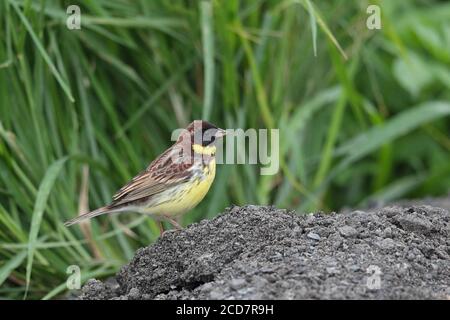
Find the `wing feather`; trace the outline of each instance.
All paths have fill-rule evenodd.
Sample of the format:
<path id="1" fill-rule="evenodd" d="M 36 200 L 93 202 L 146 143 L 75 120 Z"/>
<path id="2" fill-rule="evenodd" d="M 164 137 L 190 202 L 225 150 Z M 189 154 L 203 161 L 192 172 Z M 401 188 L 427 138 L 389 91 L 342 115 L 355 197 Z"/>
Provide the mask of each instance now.
<path id="1" fill-rule="evenodd" d="M 179 151 L 172 148 L 170 148 L 158 158 L 153 161 L 145 170 L 136 176 L 127 184 L 118 191 L 113 197 L 112 207 L 116 207 L 142 200 L 150 200 L 150 198 L 161 193 L 169 188 L 178 184 L 189 180 L 192 173 L 189 169 L 192 165 L 192 161 L 181 161 L 178 163 L 172 161 L 174 153 Z"/>

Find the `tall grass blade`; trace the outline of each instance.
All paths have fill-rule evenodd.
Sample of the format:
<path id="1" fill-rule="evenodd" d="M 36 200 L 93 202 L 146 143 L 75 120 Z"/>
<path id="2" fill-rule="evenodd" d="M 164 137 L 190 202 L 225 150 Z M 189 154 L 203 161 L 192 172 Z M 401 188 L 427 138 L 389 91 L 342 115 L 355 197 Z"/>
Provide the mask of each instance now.
<path id="1" fill-rule="evenodd" d="M 31 277 L 34 253 L 35 253 L 35 247 L 43 216 L 44 211 L 47 205 L 47 201 L 55 181 L 59 175 L 63 168 L 64 163 L 66 162 L 68 158 L 64 157 L 53 163 L 48 169 L 40 185 L 36 199 L 31 222 L 28 243 L 28 248 L 26 272 L 26 294 L 28 290 Z"/>
<path id="2" fill-rule="evenodd" d="M 2 266 L 0 268 L 0 286 L 2 285 L 4 281 L 8 278 L 12 271 L 13 271 L 19 266 L 20 266 L 27 255 L 27 251 L 23 250 L 12 258 L 12 259 L 7 262 Z"/>
<path id="3" fill-rule="evenodd" d="M 202 32 L 203 46 L 204 68 L 204 89 L 203 112 L 202 117 L 205 121 L 209 119 L 212 111 L 214 90 L 214 75 L 215 71 L 214 60 L 214 42 L 213 19 L 213 9 L 212 2 L 204 0 L 200 2 L 201 12 L 201 20 Z"/>
<path id="4" fill-rule="evenodd" d="M 15 1 L 10 1 L 10 2 L 30 35 L 38 50 L 47 64 L 50 70 L 71 102 L 74 102 L 75 100 L 72 94 L 69 86 L 63 79 L 61 75 L 52 61 L 38 37 L 35 33 L 28 20 L 25 16 L 21 11 Z"/>

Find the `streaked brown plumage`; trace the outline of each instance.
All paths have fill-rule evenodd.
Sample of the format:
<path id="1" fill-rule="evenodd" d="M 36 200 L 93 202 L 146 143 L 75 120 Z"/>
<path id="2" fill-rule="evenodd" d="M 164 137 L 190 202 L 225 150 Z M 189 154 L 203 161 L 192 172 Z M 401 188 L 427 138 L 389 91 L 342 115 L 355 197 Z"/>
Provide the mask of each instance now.
<path id="1" fill-rule="evenodd" d="M 201 201 L 208 190 L 214 178 L 215 172 L 215 144 L 217 139 L 225 135 L 225 131 L 216 127 L 208 122 L 200 120 L 195 120 L 181 134 L 176 143 L 157 158 L 143 171 L 136 176 L 113 196 L 112 202 L 108 205 L 77 217 L 64 223 L 68 226 L 99 215 L 127 211 L 133 211 L 151 215 L 159 221 L 164 218 L 175 226 L 179 227 L 174 218 L 188 211 Z"/>

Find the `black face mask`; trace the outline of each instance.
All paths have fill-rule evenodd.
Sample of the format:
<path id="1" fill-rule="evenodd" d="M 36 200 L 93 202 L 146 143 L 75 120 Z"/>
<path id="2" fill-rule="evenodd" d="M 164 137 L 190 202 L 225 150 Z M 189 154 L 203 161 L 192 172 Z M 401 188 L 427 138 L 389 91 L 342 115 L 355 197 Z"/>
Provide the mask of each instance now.
<path id="1" fill-rule="evenodd" d="M 216 138 L 217 129 L 213 129 L 209 128 L 211 129 L 204 130 L 202 135 L 203 137 L 202 142 L 202 146 L 207 146 L 212 144 L 215 142 Z"/>
<path id="2" fill-rule="evenodd" d="M 216 135 L 218 130 L 218 128 L 211 124 L 207 122 L 206 121 L 202 127 L 201 133 L 201 137 L 199 133 L 194 133 L 192 142 L 194 144 L 200 144 L 205 147 L 214 143 L 216 139 Z"/>

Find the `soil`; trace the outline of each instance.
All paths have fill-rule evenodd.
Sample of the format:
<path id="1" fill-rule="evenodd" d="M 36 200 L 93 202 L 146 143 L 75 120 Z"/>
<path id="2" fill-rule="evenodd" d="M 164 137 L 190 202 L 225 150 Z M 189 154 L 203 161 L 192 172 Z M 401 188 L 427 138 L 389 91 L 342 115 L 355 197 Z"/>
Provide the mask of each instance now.
<path id="1" fill-rule="evenodd" d="M 450 200 L 429 200 L 433 206 L 412 202 L 400 203 L 396 206 L 341 213 L 301 215 L 274 207 L 258 206 L 231 207 L 212 220 L 204 220 L 189 226 L 183 230 L 166 232 L 156 243 L 138 250 L 129 264 L 125 265 L 115 277 L 105 282 L 90 279 L 83 288 L 79 299 L 450 299 Z"/>

